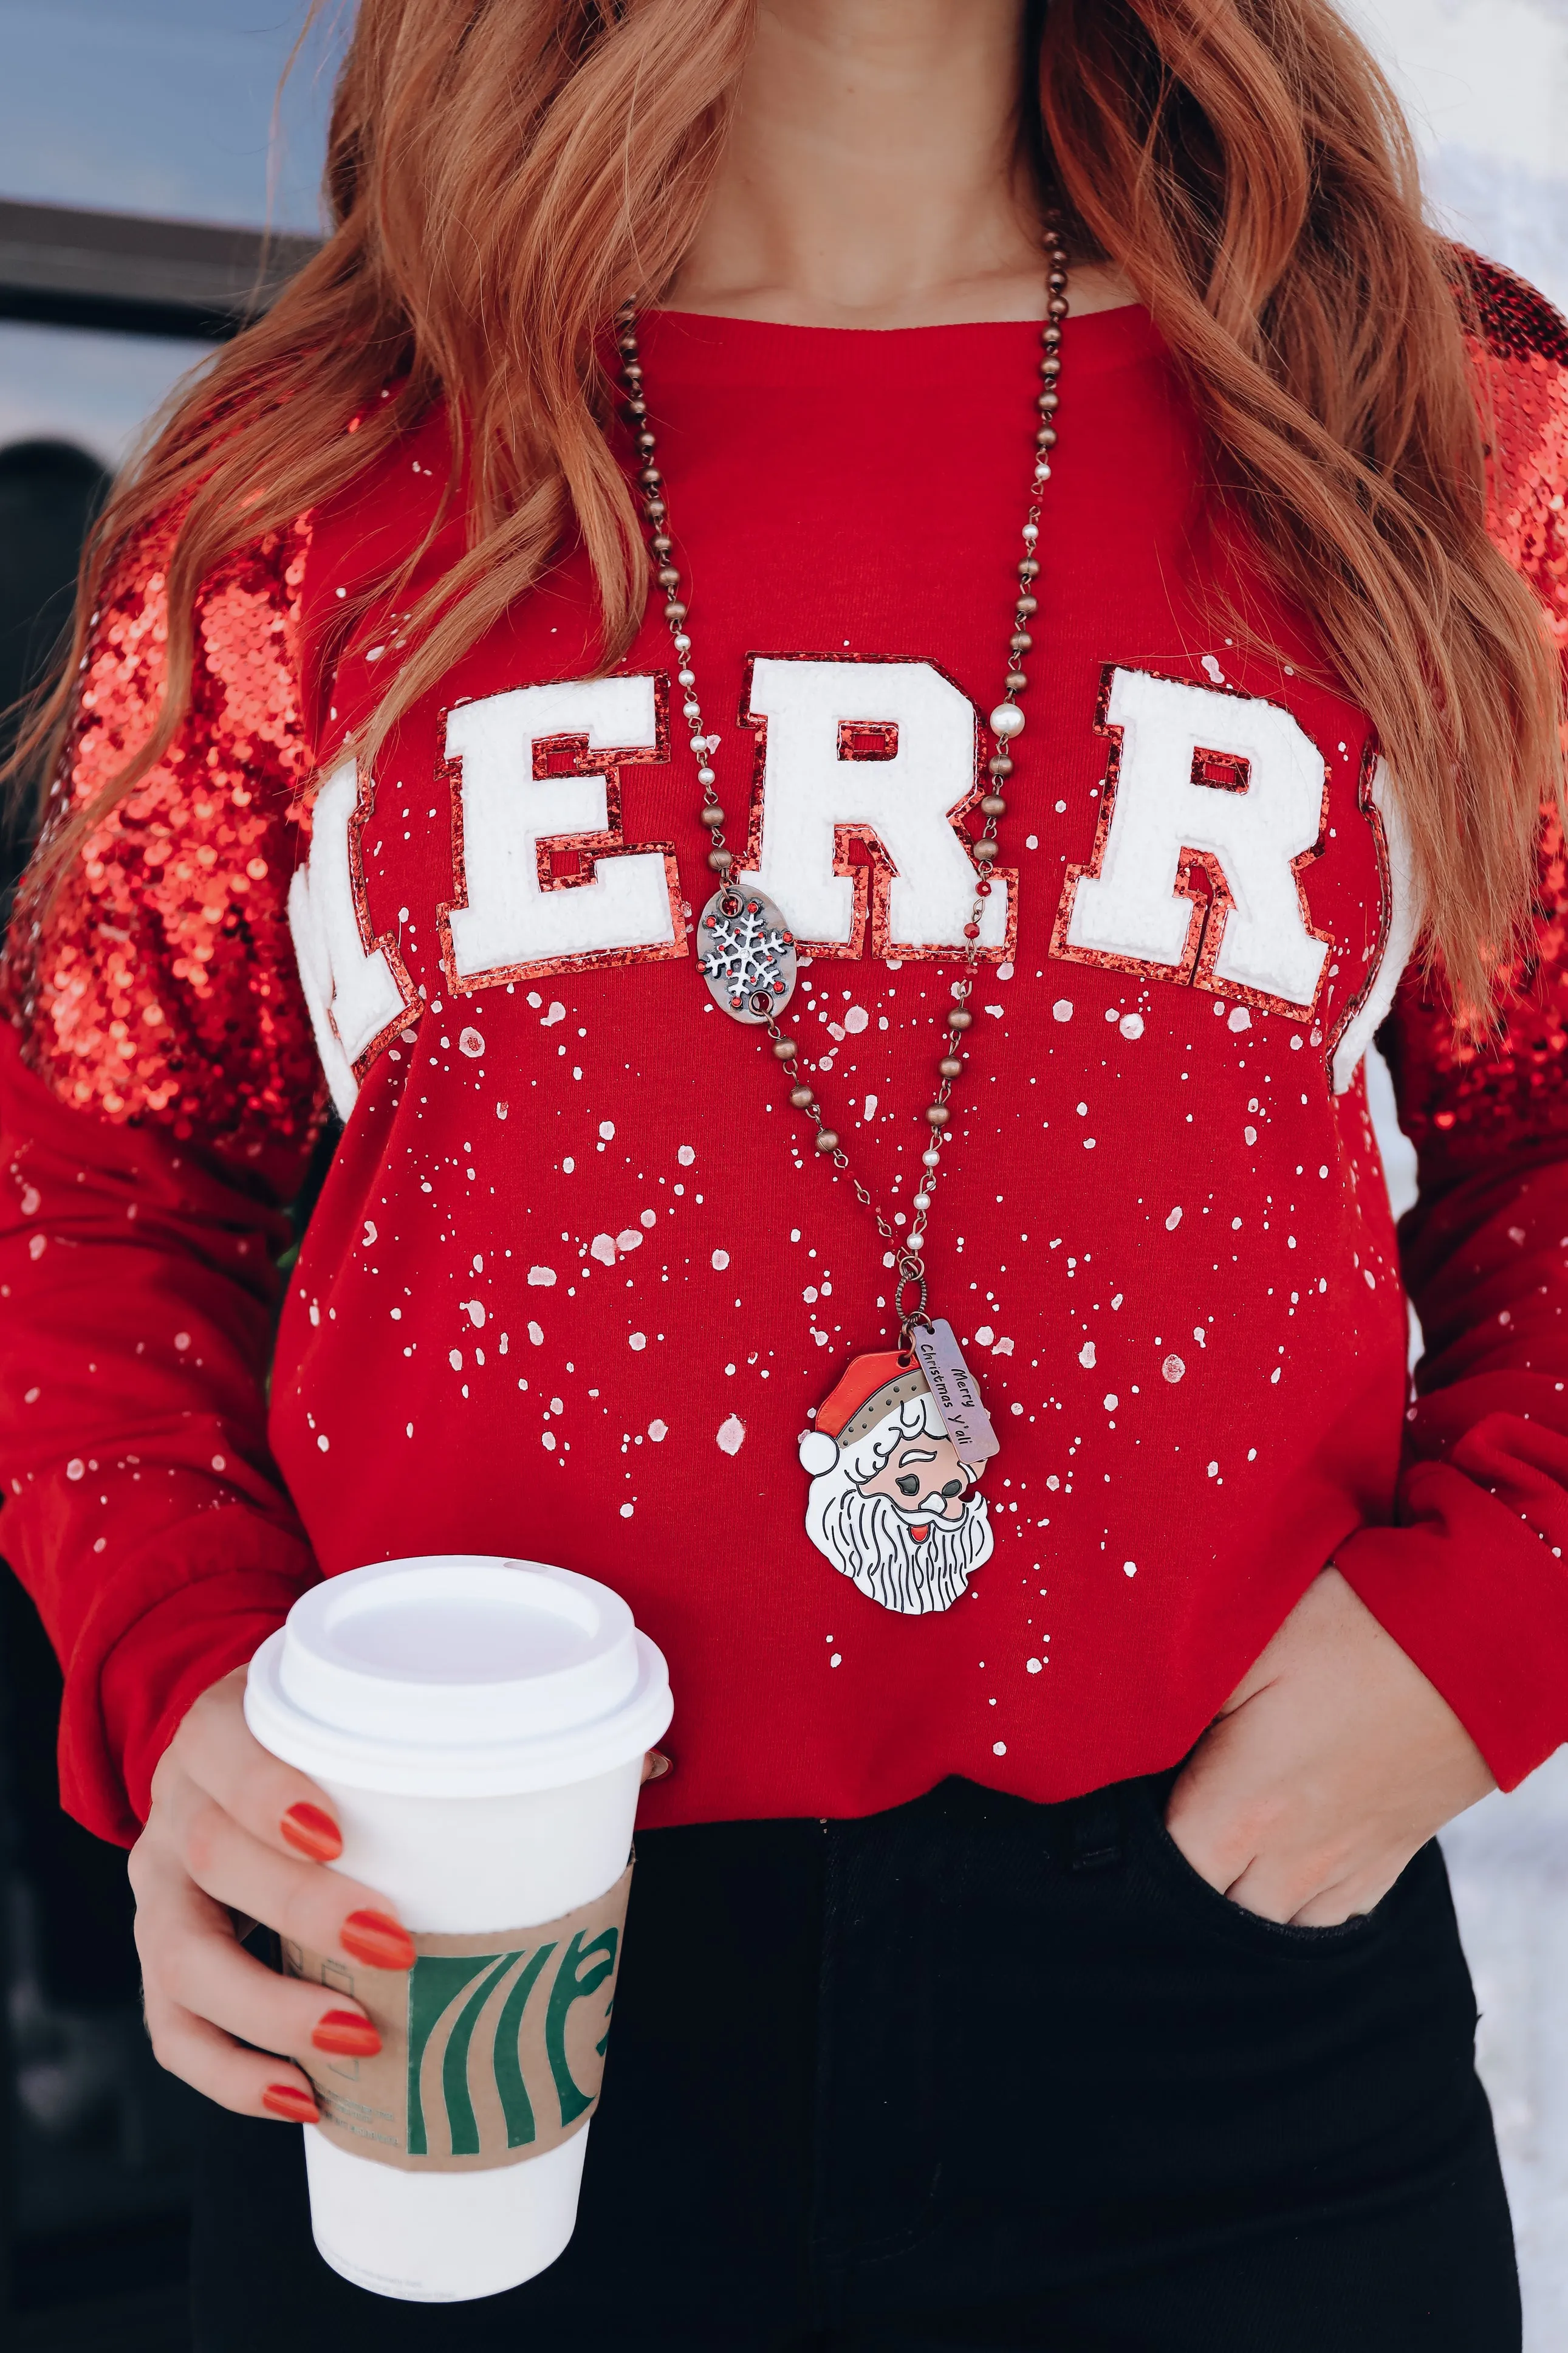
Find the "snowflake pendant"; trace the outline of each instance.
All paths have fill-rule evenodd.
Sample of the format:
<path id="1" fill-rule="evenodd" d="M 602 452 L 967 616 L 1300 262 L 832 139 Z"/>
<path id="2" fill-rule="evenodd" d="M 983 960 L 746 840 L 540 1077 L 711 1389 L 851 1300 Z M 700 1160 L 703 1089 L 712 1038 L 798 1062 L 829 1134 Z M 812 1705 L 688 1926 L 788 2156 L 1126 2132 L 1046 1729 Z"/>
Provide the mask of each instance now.
<path id="1" fill-rule="evenodd" d="M 797 979 L 795 941 L 776 906 L 765 897 L 727 883 L 710 900 L 699 922 L 699 967 L 716 1002 L 731 1017 L 744 1023 L 763 1023 L 785 1009 Z"/>

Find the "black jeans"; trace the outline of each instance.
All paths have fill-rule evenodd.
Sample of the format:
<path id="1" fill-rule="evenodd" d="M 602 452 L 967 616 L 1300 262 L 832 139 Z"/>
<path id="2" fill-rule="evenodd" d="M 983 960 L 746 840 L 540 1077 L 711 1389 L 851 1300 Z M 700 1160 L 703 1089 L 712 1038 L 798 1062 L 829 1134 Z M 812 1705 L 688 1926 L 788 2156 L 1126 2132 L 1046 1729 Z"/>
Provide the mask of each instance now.
<path id="1" fill-rule="evenodd" d="M 643 1834 L 602 2105 L 593 2125 L 578 2232 L 558 2264 L 518 2291 L 467 2306 L 400 2306 L 347 2285 L 310 2245 L 299 2132 L 212 2111 L 195 2233 L 195 2353 L 768 2353 L 1030 2349 L 1085 2353 L 1518 2353 L 1521 2323 L 1510 2224 L 1486 2101 L 1473 2070 L 1474 2004 L 1438 1849 L 1428 1846 L 1369 1919 L 1317 1932 L 1268 1925 L 1230 1905 L 1193 1873 L 1163 1828 L 1167 1776 L 1043 1809 L 953 1779 L 912 1804 L 863 1820 L 750 1822 Z"/>

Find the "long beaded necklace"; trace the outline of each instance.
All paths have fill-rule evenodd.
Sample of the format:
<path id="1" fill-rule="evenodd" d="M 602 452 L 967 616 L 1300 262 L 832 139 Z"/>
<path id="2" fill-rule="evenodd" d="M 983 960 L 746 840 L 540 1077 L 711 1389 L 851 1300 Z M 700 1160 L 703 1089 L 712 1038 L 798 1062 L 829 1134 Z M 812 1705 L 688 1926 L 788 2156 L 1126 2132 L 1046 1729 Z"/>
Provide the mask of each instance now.
<path id="1" fill-rule="evenodd" d="M 816 1152 L 846 1176 L 893 1256 L 899 1346 L 855 1357 L 800 1440 L 801 1460 L 812 1481 L 805 1524 L 814 1543 L 870 1598 L 908 1615 L 948 1608 L 992 1549 L 986 1506 L 973 1484 L 1000 1444 L 949 1322 L 930 1315 L 924 1248 L 952 1121 L 952 1088 L 964 1074 L 982 927 L 1016 741 L 1025 727 L 1026 657 L 1032 651 L 1041 499 L 1052 470 L 1068 279 L 1060 230 L 1047 225 L 1047 290 L 1035 458 L 1003 700 L 989 712 L 988 789 L 978 803 L 983 829 L 966 842 L 977 873 L 942 1040 L 910 1228 L 903 1237 L 856 1172 L 813 1087 L 797 1069 L 799 1046 L 779 1028 L 797 980 L 796 942 L 783 912 L 736 877 L 713 762 L 721 737 L 705 730 L 697 686 L 692 638 L 644 384 L 634 304 L 617 313 L 616 339 L 656 583 L 663 592 L 701 799 L 700 813 L 718 887 L 699 920 L 700 969 L 714 1000 L 738 1022 L 763 1028 L 789 1086 L 789 1103 L 813 1124 Z"/>

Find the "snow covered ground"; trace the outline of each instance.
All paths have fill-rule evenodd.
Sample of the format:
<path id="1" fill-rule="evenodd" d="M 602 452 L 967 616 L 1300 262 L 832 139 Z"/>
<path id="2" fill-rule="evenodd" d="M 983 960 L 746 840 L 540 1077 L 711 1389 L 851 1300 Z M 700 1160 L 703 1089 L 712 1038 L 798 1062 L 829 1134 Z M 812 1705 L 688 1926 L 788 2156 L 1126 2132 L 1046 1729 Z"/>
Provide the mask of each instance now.
<path id="1" fill-rule="evenodd" d="M 1443 1839 L 1481 2014 L 1479 2063 L 1493 2107 L 1513 2213 L 1525 2305 L 1527 2353 L 1562 2353 L 1568 2345 L 1568 1750 L 1563 1750 L 1510 1796 L 1495 1795 L 1451 1825 Z"/>

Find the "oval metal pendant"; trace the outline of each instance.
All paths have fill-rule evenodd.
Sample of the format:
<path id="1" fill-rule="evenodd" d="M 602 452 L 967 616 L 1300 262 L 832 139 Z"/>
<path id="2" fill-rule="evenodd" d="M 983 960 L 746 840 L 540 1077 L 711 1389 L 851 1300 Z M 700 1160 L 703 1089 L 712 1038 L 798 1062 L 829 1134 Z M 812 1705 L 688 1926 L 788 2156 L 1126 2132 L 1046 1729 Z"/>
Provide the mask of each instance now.
<path id="1" fill-rule="evenodd" d="M 717 1005 L 742 1023 L 762 1024 L 783 1011 L 793 995 L 797 975 L 795 944 L 779 910 L 765 895 L 726 883 L 709 901 L 698 923 L 698 965 Z"/>

